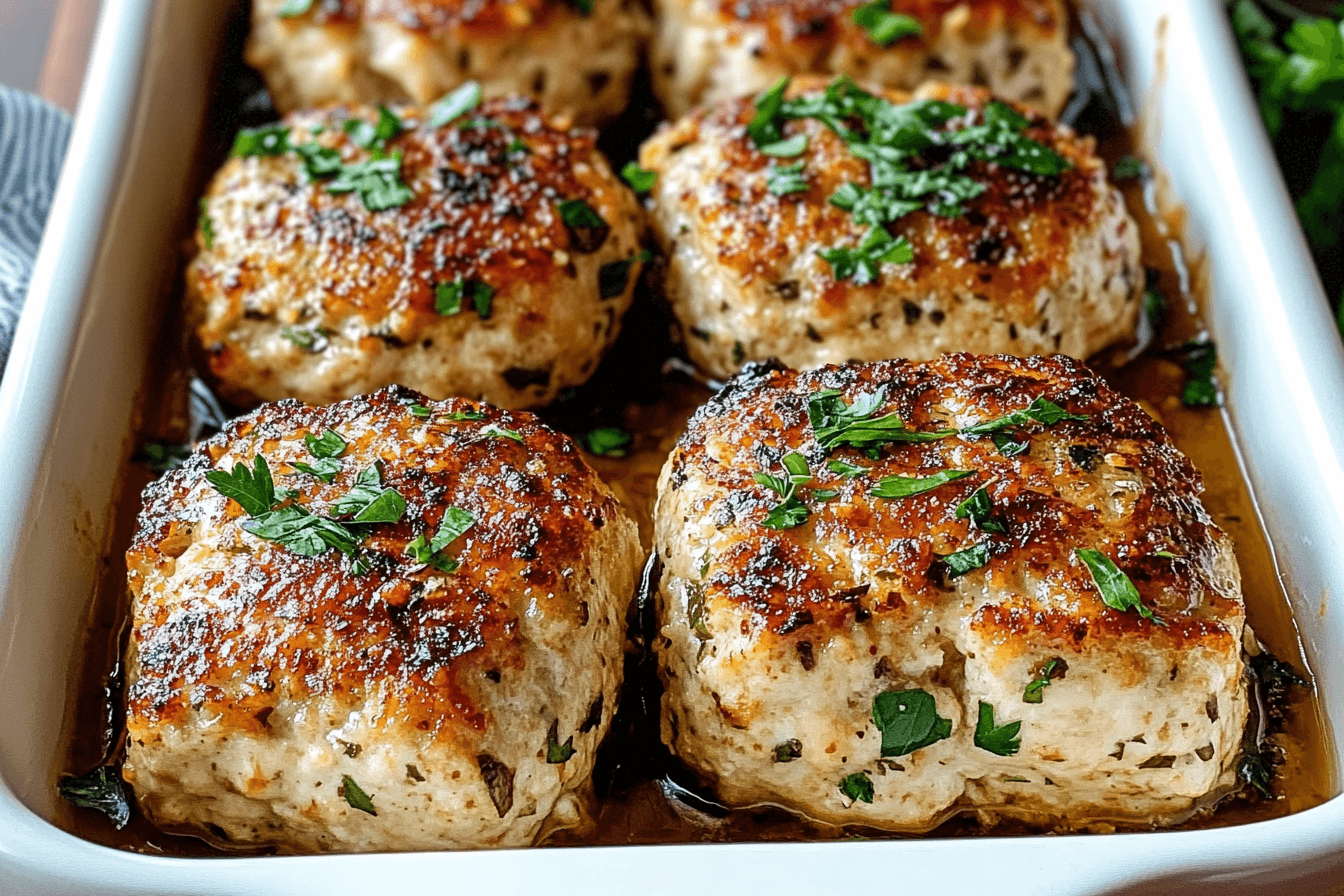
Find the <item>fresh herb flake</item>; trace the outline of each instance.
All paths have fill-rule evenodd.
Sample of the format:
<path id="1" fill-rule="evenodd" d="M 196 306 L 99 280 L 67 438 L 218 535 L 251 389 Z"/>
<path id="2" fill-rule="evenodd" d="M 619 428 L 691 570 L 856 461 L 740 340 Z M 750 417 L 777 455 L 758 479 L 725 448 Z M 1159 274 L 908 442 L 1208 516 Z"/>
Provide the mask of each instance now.
<path id="1" fill-rule="evenodd" d="M 214 470 L 206 474 L 207 481 L 222 495 L 237 502 L 249 516 L 256 517 L 269 513 L 277 502 L 273 479 L 268 463 L 262 455 L 256 455 L 250 468 L 244 463 L 236 464 L 231 471 Z"/>
<path id="2" fill-rule="evenodd" d="M 767 513 L 761 524 L 771 529 L 785 529 L 799 526 L 808 519 L 809 511 L 797 494 L 798 488 L 810 481 L 812 477 L 805 458 L 799 452 L 789 452 L 781 459 L 786 475 L 782 477 L 763 472 L 754 473 L 754 480 L 780 495 L 782 500 Z"/>
<path id="3" fill-rule="evenodd" d="M 1141 159 L 1132 155 L 1126 155 L 1117 160 L 1111 169 L 1111 179 L 1115 181 L 1136 180 L 1146 180 L 1150 174 L 1149 166 Z"/>
<path id="4" fill-rule="evenodd" d="M 599 270 L 598 284 L 600 298 L 604 300 L 622 296 L 628 287 L 630 270 L 635 263 L 646 263 L 652 260 L 652 253 L 645 250 L 629 258 L 605 264 Z"/>
<path id="5" fill-rule="evenodd" d="M 435 102 L 428 110 L 429 114 L 425 126 L 431 129 L 436 129 L 451 123 L 480 105 L 482 98 L 482 90 L 480 84 L 474 81 L 468 81 Z"/>
<path id="6" fill-rule="evenodd" d="M 838 390 L 828 390 L 810 395 L 808 402 L 809 419 L 818 443 L 827 454 L 839 447 L 846 446 L 864 449 L 892 443 L 920 443 L 934 441 L 956 434 L 954 430 L 915 431 L 906 428 L 903 420 L 895 413 L 878 416 L 878 412 L 885 399 L 885 386 L 875 392 L 858 396 L 852 405 L 846 405 Z"/>
<path id="7" fill-rule="evenodd" d="M 896 691 L 886 691 L 875 696 L 872 708 L 872 719 L 882 734 L 880 753 L 881 757 L 896 757 L 908 754 L 949 737 L 951 733 L 951 720 L 938 715 L 935 698 L 924 689 L 908 689 Z"/>
<path id="8" fill-rule="evenodd" d="M 948 569 L 950 578 L 954 579 L 987 565 L 990 559 L 989 548 L 987 544 L 982 543 L 947 555 L 942 558 Z"/>
<path id="9" fill-rule="evenodd" d="M 209 213 L 209 200 L 203 197 L 199 201 L 198 229 L 201 233 L 203 247 L 207 252 L 212 249 L 215 236 L 212 222 Z"/>
<path id="10" fill-rule="evenodd" d="M 1023 697 L 1023 702 L 1030 704 L 1042 704 L 1044 689 L 1051 684 L 1055 677 L 1063 677 L 1064 671 L 1064 660 L 1056 656 L 1045 663 L 1032 681 L 1028 683 L 1024 690 Z"/>
<path id="11" fill-rule="evenodd" d="M 286 126 L 278 124 L 251 129 L 244 128 L 238 133 L 230 153 L 232 157 L 280 156 L 290 149 L 289 139 L 290 129 Z"/>
<path id="12" fill-rule="evenodd" d="M 563 743 L 558 742 L 557 726 L 553 725 L 550 734 L 548 735 L 546 760 L 548 764 L 563 764 L 576 753 L 573 743 L 573 734 Z"/>
<path id="13" fill-rule="evenodd" d="M 838 786 L 841 792 L 852 801 L 872 804 L 874 797 L 874 786 L 870 777 L 865 772 L 856 772 L 842 778 Z"/>
<path id="14" fill-rule="evenodd" d="M 307 451 L 315 458 L 338 458 L 347 450 L 348 444 L 335 430 L 327 430 L 317 437 L 310 433 L 305 433 L 304 440 Z"/>
<path id="15" fill-rule="evenodd" d="M 402 155 L 398 152 L 389 156 L 343 165 L 338 176 L 328 184 L 327 191 L 333 194 L 356 193 L 368 211 L 380 211 L 404 205 L 414 199 L 414 193 L 401 179 L 401 165 Z"/>
<path id="16" fill-rule="evenodd" d="M 935 489 L 943 485 L 974 474 L 974 471 L 944 470 L 927 477 L 907 477 L 895 475 L 882 478 L 870 492 L 873 496 L 887 499 L 910 497 Z"/>
<path id="17" fill-rule="evenodd" d="M 797 739 L 790 739 L 776 745 L 773 752 L 775 763 L 788 763 L 802 757 L 802 743 Z"/>
<path id="18" fill-rule="evenodd" d="M 579 441 L 582 447 L 588 452 L 598 456 L 617 457 L 624 457 L 633 441 L 632 435 L 623 429 L 616 427 L 597 427 L 580 436 Z"/>
<path id="19" fill-rule="evenodd" d="M 986 486 L 982 486 L 977 489 L 967 498 L 959 504 L 955 512 L 956 517 L 960 519 L 968 518 L 982 531 L 998 533 L 1004 533 L 1006 529 L 1002 523 L 992 517 L 993 506 Z"/>
<path id="20" fill-rule="evenodd" d="M 810 183 L 804 173 L 805 163 L 800 162 L 795 164 L 786 166 L 773 165 L 768 168 L 766 174 L 766 185 L 769 192 L 776 195 L 787 195 L 795 193 L 806 192 L 810 189 Z"/>
<path id="21" fill-rule="evenodd" d="M 469 302 L 481 320 L 488 319 L 492 312 L 492 302 L 495 291 L 494 287 L 477 280 L 457 280 L 455 281 L 435 284 L 435 311 L 442 316 L 450 316 L 458 314 L 463 310 L 464 304 Z"/>
<path id="22" fill-rule="evenodd" d="M 1021 745 L 1019 734 L 1021 727 L 1021 721 L 1010 722 L 996 726 L 994 720 L 994 710 L 992 705 L 983 701 L 979 701 L 978 721 L 974 734 L 974 746 L 1000 756 L 1010 756 L 1019 752 Z"/>
<path id="23" fill-rule="evenodd" d="M 374 816 L 378 814 L 370 796 L 364 792 L 351 776 L 342 774 L 342 781 L 340 787 L 342 796 L 350 807 Z"/>
<path id="24" fill-rule="evenodd" d="M 100 812 L 111 820 L 117 830 L 124 828 L 130 819 L 130 802 L 119 769 L 109 766 L 101 766 L 82 776 L 62 776 L 58 782 L 58 792 L 61 797 L 75 806 Z"/>
<path id="25" fill-rule="evenodd" d="M 1155 616 L 1152 610 L 1143 604 L 1141 596 L 1128 576 L 1106 555 L 1096 549 L 1076 549 L 1075 554 L 1087 567 L 1097 589 L 1106 605 L 1118 611 L 1134 610 L 1143 618 L 1151 620 L 1160 625 L 1166 624 Z"/>
<path id="26" fill-rule="evenodd" d="M 853 478 L 866 475 L 871 471 L 867 468 L 856 465 L 840 459 L 833 459 L 827 463 L 827 468 L 832 472 L 847 478 Z"/>
<path id="27" fill-rule="evenodd" d="M 880 275 L 880 263 L 905 264 L 914 261 L 913 249 L 905 237 L 894 238 L 884 227 L 874 226 L 855 248 L 841 247 L 819 250 L 818 254 L 831 266 L 833 275 L 837 281 L 852 280 L 856 285 L 863 286 L 875 282 Z"/>
<path id="28" fill-rule="evenodd" d="M 632 160 L 621 169 L 621 176 L 637 195 L 644 195 L 650 192 L 656 184 L 658 177 L 658 173 L 641 167 L 637 162 Z"/>
<path id="29" fill-rule="evenodd" d="M 1087 421 L 1089 416 L 1070 413 L 1056 404 L 1043 397 L 1037 397 L 1028 408 L 1012 412 L 1002 417 L 962 429 L 961 434 L 965 436 L 980 436 L 1023 425 L 1032 422 L 1036 422 L 1048 427 L 1063 421 Z"/>
<path id="30" fill-rule="evenodd" d="M 1181 402 L 1188 407 L 1218 407 L 1218 391 L 1213 376 L 1217 363 L 1217 352 L 1215 343 L 1209 340 L 1188 342 L 1178 350 L 1183 357 L 1181 363 L 1187 375 L 1187 381 L 1181 394 Z"/>
<path id="31" fill-rule="evenodd" d="M 917 20 L 907 15 L 892 12 L 890 0 L 875 0 L 853 10 L 853 21 L 864 29 L 875 43 L 883 47 L 888 47 L 897 40 L 906 37 L 924 35 L 923 27 Z"/>

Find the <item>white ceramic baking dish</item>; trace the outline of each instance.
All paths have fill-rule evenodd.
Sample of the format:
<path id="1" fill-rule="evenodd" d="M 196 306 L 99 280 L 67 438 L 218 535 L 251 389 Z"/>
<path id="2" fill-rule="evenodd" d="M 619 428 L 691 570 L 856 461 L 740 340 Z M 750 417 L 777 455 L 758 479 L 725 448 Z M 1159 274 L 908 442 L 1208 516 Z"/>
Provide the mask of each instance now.
<path id="1" fill-rule="evenodd" d="M 1226 829 L 1133 835 L 716 846 L 669 846 L 299 858 L 168 858 L 130 854 L 90 844 L 53 826 L 54 778 L 70 677 L 86 607 L 106 545 L 118 474 L 130 450 L 137 389 L 153 364 L 147 315 L 180 274 L 176 246 L 193 211 L 192 171 L 227 5 L 213 0 L 107 0 L 65 169 L 0 397 L 0 496 L 0 892 L 30 894 L 248 894 L 434 891 L 501 893 L 596 892 L 771 894 L 890 890 L 944 893 L 1186 893 L 1216 885 L 1216 893 L 1344 893 L 1344 797 L 1287 818 Z M 1097 15 L 1122 52 L 1121 67 L 1148 114 L 1146 133 L 1188 215 L 1192 245 L 1210 258 L 1212 327 L 1225 359 L 1228 404 L 1253 489 L 1259 498 L 1329 718 L 1337 771 L 1344 761 L 1344 478 L 1338 446 L 1344 445 L 1344 357 L 1239 67 L 1218 0 L 1095 0 Z"/>

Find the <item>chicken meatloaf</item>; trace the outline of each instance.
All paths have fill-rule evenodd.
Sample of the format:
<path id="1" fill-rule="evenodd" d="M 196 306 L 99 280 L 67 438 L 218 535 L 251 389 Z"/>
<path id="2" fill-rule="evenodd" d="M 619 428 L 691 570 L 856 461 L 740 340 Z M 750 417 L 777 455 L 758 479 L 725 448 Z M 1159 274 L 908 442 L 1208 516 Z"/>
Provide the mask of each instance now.
<path id="1" fill-rule="evenodd" d="M 640 62 L 648 30 L 647 18 L 635 0 L 310 0 L 253 0 L 251 33 L 246 52 L 247 61 L 262 73 L 277 108 L 284 112 L 339 103 L 407 102 L 425 105 L 467 81 L 481 81 L 488 97 L 521 94 L 537 99 L 549 113 L 564 115 L 581 124 L 599 124 L 618 116 L 627 106 L 633 76 Z"/>
<path id="2" fill-rule="evenodd" d="M 400 383 L 438 398 L 459 395 L 513 408 L 541 406 L 588 379 L 617 335 L 641 268 L 635 197 L 610 171 L 591 130 L 563 128 L 522 97 L 475 104 L 479 96 L 468 88 L 427 109 L 341 108 L 293 114 L 277 125 L 243 132 L 202 202 L 195 255 L 187 270 L 188 316 L 204 366 L 226 398 L 241 406 L 288 397 L 319 405 Z"/>
<path id="3" fill-rule="evenodd" d="M 692 361 L 712 376 L 728 377 L 746 360 L 777 358 L 796 368 L 901 357 L 924 360 L 952 350 L 1023 355 L 1057 352 L 1081 358 L 1134 337 L 1144 283 L 1138 231 L 1091 140 L 976 89 L 929 86 L 911 95 L 867 92 L 846 78 L 827 84 L 815 80 L 780 84 L 757 97 L 743 97 L 697 112 L 659 131 L 641 149 L 641 164 L 659 175 L 652 191 L 652 225 L 668 262 L 664 285 Z"/>
<path id="4" fill-rule="evenodd" d="M 767 88 L 783 76 L 803 74 L 844 74 L 885 87 L 911 89 L 928 80 L 987 87 L 998 95 L 1057 116 L 1072 91 L 1074 60 L 1068 45 L 1068 16 L 1061 0 L 892 0 L 889 4 L 864 0 L 655 0 L 657 26 L 652 65 L 655 91 L 671 117 L 680 117 L 696 105 L 711 104 Z"/>
<path id="5" fill-rule="evenodd" d="M 1201 479 L 1156 421 L 1072 359 L 958 355 L 924 363 L 898 361 L 831 367 L 804 373 L 753 364 L 697 413 L 662 471 L 656 515 L 661 633 L 656 645 L 664 687 L 662 739 L 731 806 L 776 803 L 822 822 L 923 832 L 959 810 L 1061 830 L 1115 822 L 1143 825 L 1175 822 L 1233 787 L 1248 707 L 1242 652 L 1244 611 L 1233 547 L 1200 504 Z"/>
<path id="6" fill-rule="evenodd" d="M 611 722 L 622 674 L 625 615 L 642 560 L 636 527 L 569 440 L 526 415 L 458 399 L 437 403 L 409 390 L 390 388 L 320 409 L 289 401 L 264 406 L 200 446 L 184 465 L 149 486 L 127 560 L 133 605 L 127 669 L 125 777 L 146 815 L 159 826 L 201 833 L 224 846 L 271 846 L 282 852 L 375 851 L 527 846 L 546 830 L 576 822 L 575 792 L 589 779 L 599 743 Z"/>

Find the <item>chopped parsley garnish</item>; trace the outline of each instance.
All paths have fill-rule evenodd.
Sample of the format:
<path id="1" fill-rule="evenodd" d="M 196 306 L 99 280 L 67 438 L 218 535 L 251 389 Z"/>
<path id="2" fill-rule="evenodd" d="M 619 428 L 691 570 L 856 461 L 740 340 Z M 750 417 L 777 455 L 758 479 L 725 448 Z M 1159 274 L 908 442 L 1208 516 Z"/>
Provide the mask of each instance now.
<path id="1" fill-rule="evenodd" d="M 977 160 L 1041 176 L 1056 176 L 1074 166 L 1050 147 L 1024 136 L 1032 121 L 1003 102 L 989 102 L 980 114 L 978 124 L 942 128 L 950 122 L 970 117 L 968 108 L 931 99 L 898 106 L 863 90 L 845 76 L 829 85 L 822 95 L 785 100 L 789 79 L 783 79 L 757 98 L 755 115 L 746 130 L 760 153 L 778 156 L 795 156 L 806 149 L 805 133 L 784 139 L 781 125 L 788 120 L 815 119 L 836 133 L 855 156 L 868 162 L 871 188 L 852 183 L 840 186 L 831 203 L 852 213 L 857 223 L 874 226 L 857 250 L 835 247 L 821 252 L 841 280 L 854 276 L 860 286 L 876 279 L 878 262 L 907 263 L 914 259 L 910 243 L 887 232 L 884 226 L 922 208 L 942 217 L 963 214 L 964 204 L 987 189 L 966 171 Z M 888 4 L 876 1 L 856 10 L 856 17 L 877 39 L 894 40 L 918 24 L 891 12 Z"/>
<path id="2" fill-rule="evenodd" d="M 1034 421 L 1046 426 L 1052 426 L 1063 421 L 1087 421 L 1089 416 L 1072 414 L 1043 397 L 1037 397 L 1028 408 L 1012 412 L 1002 417 L 961 429 L 961 435 L 975 436 L 986 435 L 1006 429 L 1024 425 Z"/>
<path id="3" fill-rule="evenodd" d="M 818 443 L 828 454 L 838 447 L 872 448 L 889 443 L 916 443 L 934 441 L 954 434 L 955 430 L 915 431 L 907 429 L 902 419 L 895 413 L 876 416 L 885 398 L 885 386 L 875 392 L 858 396 L 852 405 L 846 405 L 838 390 L 829 390 L 812 394 L 808 401 L 809 419 Z"/>
<path id="4" fill-rule="evenodd" d="M 400 118 L 385 106 L 380 104 L 377 108 L 379 117 L 376 124 L 355 117 L 345 120 L 344 129 L 357 144 L 366 149 L 381 149 L 404 130 L 404 126 Z"/>
<path id="5" fill-rule="evenodd" d="M 1134 610 L 1142 617 L 1161 625 L 1165 624 L 1155 616 L 1152 610 L 1143 604 L 1141 596 L 1129 578 L 1109 557 L 1096 549 L 1076 549 L 1075 554 L 1087 567 L 1095 585 L 1106 605 L 1119 611 Z"/>
<path id="6" fill-rule="evenodd" d="M 445 419 L 456 422 L 469 421 L 481 421 L 486 419 L 487 415 L 482 411 L 470 408 L 460 411 L 451 412 L 445 415 Z"/>
<path id="7" fill-rule="evenodd" d="M 552 725 L 547 741 L 546 760 L 548 764 L 563 764 L 576 753 L 573 743 L 573 734 L 564 743 L 558 742 L 558 721 Z"/>
<path id="8" fill-rule="evenodd" d="M 978 529 L 988 532 L 1002 533 L 1006 531 L 1004 525 L 992 516 L 993 506 L 986 487 L 982 486 L 977 489 L 966 499 L 959 504 L 955 512 L 956 517 L 960 519 L 970 518 Z"/>
<path id="9" fill-rule="evenodd" d="M 308 12 L 312 7 L 314 0 L 286 0 L 277 14 L 281 18 L 289 18 L 299 16 Z"/>
<path id="10" fill-rule="evenodd" d="M 766 171 L 766 183 L 768 191 L 776 195 L 785 195 L 808 191 L 811 186 L 804 172 L 805 163 L 800 162 L 795 164 L 785 166 L 773 165 Z"/>
<path id="11" fill-rule="evenodd" d="M 61 797 L 77 807 L 95 810 L 108 817 L 119 831 L 130 821 L 130 803 L 119 770 L 109 766 L 100 766 L 88 774 L 80 776 L 62 776 L 58 782 L 58 792 Z"/>
<path id="12" fill-rule="evenodd" d="M 632 160 L 621 169 L 621 177 L 627 182 L 637 195 L 644 195 L 650 192 L 657 182 L 658 172 L 642 168 L 637 162 Z"/>
<path id="13" fill-rule="evenodd" d="M 147 442 L 142 445 L 138 454 L 134 459 L 142 464 L 154 473 L 162 473 L 180 466 L 185 459 L 190 456 L 191 450 L 189 446 L 179 445 L 167 445 L 155 442 Z"/>
<path id="14" fill-rule="evenodd" d="M 798 488 L 811 480 L 811 474 L 805 458 L 797 452 L 788 452 L 781 460 L 787 474 L 782 477 L 763 472 L 754 473 L 754 480 L 780 495 L 782 500 L 768 512 L 760 524 L 773 529 L 785 529 L 799 526 L 807 520 L 810 511 L 797 494 Z"/>
<path id="15" fill-rule="evenodd" d="M 1149 166 L 1141 159 L 1132 155 L 1126 155 L 1117 160 L 1111 168 L 1110 174 L 1113 181 L 1136 180 L 1145 180 L 1149 175 Z"/>
<path id="16" fill-rule="evenodd" d="M 433 414 L 433 410 L 427 406 L 416 403 L 410 405 L 408 409 L 412 416 L 420 418 L 430 418 Z"/>
<path id="17" fill-rule="evenodd" d="M 482 89 L 477 81 L 467 81 L 431 105 L 425 126 L 432 130 L 449 124 L 477 107 L 482 101 Z"/>
<path id="18" fill-rule="evenodd" d="M 1023 702 L 1030 704 L 1042 704 L 1044 689 L 1057 677 L 1064 677 L 1064 661 L 1058 656 L 1047 661 L 1033 680 L 1025 687 L 1023 695 Z"/>
<path id="19" fill-rule="evenodd" d="M 907 15 L 892 12 L 890 0 L 875 0 L 857 8 L 853 13 L 853 20 L 868 33 L 871 39 L 880 46 L 887 47 L 899 39 L 910 36 L 921 36 L 924 32 L 921 24 L 915 19 Z"/>
<path id="20" fill-rule="evenodd" d="M 799 156 L 808 148 L 808 136 L 804 133 L 798 133 L 791 137 L 777 141 L 758 146 L 758 151 L 765 155 L 776 157 L 787 158 Z"/>
<path id="21" fill-rule="evenodd" d="M 906 477 L 895 475 L 882 478 L 869 494 L 883 498 L 902 498 L 917 495 L 937 488 L 943 485 L 974 474 L 975 471 L 945 470 L 928 477 Z"/>
<path id="22" fill-rule="evenodd" d="M 338 458 L 347 449 L 347 444 L 343 438 L 333 430 L 328 430 L 320 437 L 315 437 L 310 433 L 305 435 L 305 443 L 308 451 L 315 459 L 315 463 L 294 462 L 290 465 L 296 469 L 315 476 L 324 482 L 330 483 L 343 467 Z"/>
<path id="23" fill-rule="evenodd" d="M 877 280 L 880 272 L 879 263 L 906 264 L 913 261 L 913 249 L 905 237 L 893 237 L 884 227 L 874 226 L 855 248 L 842 247 L 820 250 L 818 254 L 831 266 L 834 278 L 838 281 L 852 279 L 859 286 L 871 284 Z"/>
<path id="24" fill-rule="evenodd" d="M 337 177 L 327 187 L 328 192 L 335 194 L 355 192 L 368 210 L 375 212 L 403 205 L 414 199 L 414 192 L 401 180 L 401 155 L 398 151 L 389 156 L 343 165 Z"/>
<path id="25" fill-rule="evenodd" d="M 835 459 L 827 462 L 827 468 L 832 472 L 847 478 L 852 478 L 869 474 L 869 469 L 839 459 Z"/>
<path id="26" fill-rule="evenodd" d="M 330 549 L 334 549 L 344 554 L 353 555 L 357 552 L 358 545 L 356 536 L 342 523 L 316 515 L 297 505 L 288 505 L 242 522 L 242 527 L 245 531 L 264 539 L 276 542 L 301 556 L 316 557 Z"/>
<path id="27" fill-rule="evenodd" d="M 1019 734 L 1021 727 L 1021 721 L 1009 722 L 999 726 L 995 726 L 993 705 L 980 700 L 977 725 L 974 734 L 974 746 L 1000 756 L 1008 756 L 1016 754 L 1020 750 L 1021 744 Z"/>
<path id="28" fill-rule="evenodd" d="M 206 479 L 220 494 L 238 503 L 249 516 L 258 517 L 270 512 L 277 501 L 273 478 L 268 464 L 264 457 L 256 455 L 251 468 L 242 463 L 236 464 L 231 471 L 215 470 L 206 473 Z"/>
<path id="29" fill-rule="evenodd" d="M 209 200 L 203 197 L 199 201 L 198 228 L 203 236 L 203 248 L 208 251 L 212 249 L 215 235 L 212 222 L 209 213 Z"/>
<path id="30" fill-rule="evenodd" d="M 686 587 L 688 622 L 694 633 L 702 640 L 708 640 L 713 637 L 708 628 L 705 621 L 705 598 L 703 586 L 698 583 L 688 583 Z M 703 579 L 704 572 L 703 568 L 701 574 Z"/>
<path id="31" fill-rule="evenodd" d="M 780 743 L 775 746 L 773 755 L 775 763 L 785 763 L 793 761 L 802 757 L 802 743 L 797 739 L 790 739 Z"/>
<path id="32" fill-rule="evenodd" d="M 398 522 L 406 511 L 406 499 L 395 489 L 382 486 L 380 466 L 376 463 L 360 471 L 353 487 L 333 504 L 333 511 L 338 516 L 352 515 L 351 523 Z"/>
<path id="33" fill-rule="evenodd" d="M 340 787 L 342 795 L 350 807 L 374 816 L 378 814 L 370 796 L 364 792 L 351 776 L 342 774 L 342 781 Z"/>
<path id="34" fill-rule="evenodd" d="M 244 128 L 238 134 L 232 147 L 230 155 L 234 157 L 280 156 L 290 149 L 289 138 L 290 130 L 286 125 L 277 124 L 252 129 Z"/>
<path id="35" fill-rule="evenodd" d="M 987 544 L 981 543 L 945 556 L 942 561 L 948 566 L 949 577 L 954 579 L 987 565 L 990 559 L 989 548 Z"/>
<path id="36" fill-rule="evenodd" d="M 511 440 L 520 443 L 524 441 L 523 436 L 517 431 L 504 428 L 496 424 L 492 423 L 481 429 L 481 434 L 488 437 Z"/>
<path id="37" fill-rule="evenodd" d="M 1001 431 L 991 434 L 991 439 L 1001 455 L 1007 457 L 1015 457 L 1027 452 L 1030 447 L 1029 441 L 1016 441 Z"/>
<path id="38" fill-rule="evenodd" d="M 1143 299 L 1143 312 L 1154 332 L 1160 330 L 1165 319 L 1169 302 L 1161 290 L 1155 272 L 1149 269 Z"/>
<path id="39" fill-rule="evenodd" d="M 1181 402 L 1188 407 L 1216 407 L 1218 403 L 1218 391 L 1213 379 L 1213 375 L 1217 362 L 1216 344 L 1208 340 L 1188 342 L 1178 350 L 1183 354 L 1182 365 L 1187 375 L 1187 381 L 1181 394 Z"/>
<path id="40" fill-rule="evenodd" d="M 321 327 L 311 328 L 292 326 L 282 326 L 280 333 L 281 337 L 292 343 L 297 347 L 308 352 L 320 352 L 328 345 L 328 333 Z"/>
<path id="41" fill-rule="evenodd" d="M 309 141 L 293 147 L 294 151 L 299 155 L 304 166 L 305 173 L 313 180 L 318 180 L 334 177 L 340 173 L 342 166 L 342 162 L 340 154 L 337 150 L 324 146 L 314 141 Z"/>
<path id="42" fill-rule="evenodd" d="M 562 220 L 570 228 L 604 228 L 607 224 L 596 211 L 585 201 L 581 199 L 569 199 L 561 202 L 558 207 Z"/>
<path id="43" fill-rule="evenodd" d="M 851 800 L 858 802 L 872 803 L 874 796 L 874 786 L 870 777 L 865 772 L 855 772 L 841 779 L 838 786 L 841 792 Z"/>
<path id="44" fill-rule="evenodd" d="M 451 316 L 461 313 L 465 301 L 470 303 L 480 319 L 488 319 L 492 311 L 492 300 L 495 293 L 495 288 L 479 280 L 459 280 L 435 284 L 435 309 L 441 316 Z"/>
<path id="45" fill-rule="evenodd" d="M 582 447 L 590 453 L 600 456 L 617 457 L 624 457 L 633 440 L 631 434 L 617 427 L 597 427 L 579 437 L 579 441 Z"/>
<path id="46" fill-rule="evenodd" d="M 882 692 L 873 699 L 872 718 L 882 735 L 880 756 L 896 758 L 950 737 L 952 727 L 951 720 L 938 715 L 935 698 L 922 688 Z"/>
<path id="47" fill-rule="evenodd" d="M 1273 799 L 1273 793 L 1270 786 L 1273 776 L 1270 763 L 1266 762 L 1264 755 L 1253 743 L 1244 743 L 1243 748 L 1243 753 L 1237 765 L 1237 776 L 1243 782 L 1252 786 L 1264 797 L 1268 799 Z"/>
<path id="48" fill-rule="evenodd" d="M 623 294 L 629 284 L 629 274 L 632 266 L 636 263 L 646 263 L 652 260 L 652 252 L 644 250 L 627 259 L 611 262 L 602 266 L 599 270 L 599 295 L 602 300 L 618 297 Z"/>
<path id="49" fill-rule="evenodd" d="M 452 573 L 458 571 L 459 565 L 457 560 L 444 554 L 445 549 L 474 525 L 475 519 L 469 511 L 456 507 L 448 507 L 435 534 L 429 539 L 423 532 L 405 546 L 405 553 L 411 556 L 416 563 L 428 564 L 446 573 Z"/>

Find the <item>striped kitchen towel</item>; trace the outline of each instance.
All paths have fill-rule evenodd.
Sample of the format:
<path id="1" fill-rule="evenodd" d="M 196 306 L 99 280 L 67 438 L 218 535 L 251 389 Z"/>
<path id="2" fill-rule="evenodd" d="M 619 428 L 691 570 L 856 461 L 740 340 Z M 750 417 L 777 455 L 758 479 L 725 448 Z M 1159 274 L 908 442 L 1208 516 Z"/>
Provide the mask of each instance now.
<path id="1" fill-rule="evenodd" d="M 7 360 L 51 201 L 61 169 L 71 129 L 71 118 L 64 112 L 29 94 L 0 85 L 0 371 Z"/>

